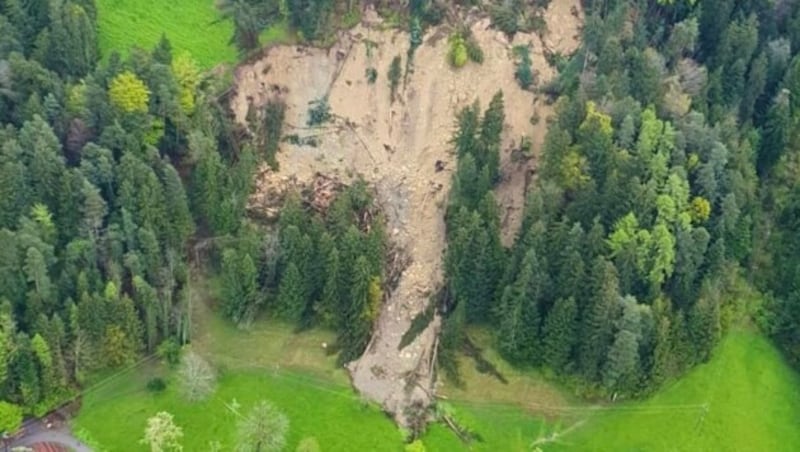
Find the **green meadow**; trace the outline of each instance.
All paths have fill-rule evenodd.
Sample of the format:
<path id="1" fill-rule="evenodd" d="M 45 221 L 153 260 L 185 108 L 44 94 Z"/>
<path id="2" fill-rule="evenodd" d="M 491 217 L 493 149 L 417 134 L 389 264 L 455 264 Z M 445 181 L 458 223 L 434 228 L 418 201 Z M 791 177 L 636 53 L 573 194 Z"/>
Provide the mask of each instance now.
<path id="1" fill-rule="evenodd" d="M 99 36 L 100 47 L 104 58 L 114 51 L 123 53 L 133 46 L 150 50 L 157 44 L 163 33 L 167 36 L 173 46 L 173 53 L 189 52 L 203 69 L 210 69 L 221 63 L 237 63 L 238 56 L 236 48 L 229 44 L 234 29 L 230 21 L 222 20 L 213 0 L 97 0 Z M 286 24 L 280 23 L 266 30 L 261 36 L 261 43 L 288 42 L 291 35 Z"/>
<path id="2" fill-rule="evenodd" d="M 797 427 L 797 421 L 800 417 L 800 378 L 785 362 L 774 346 L 764 337 L 750 331 L 734 331 L 727 335 L 709 362 L 694 369 L 687 375 L 660 391 L 647 401 L 622 405 L 617 408 L 608 408 L 586 416 L 585 421 L 547 450 L 616 451 L 789 451 L 800 450 L 800 431 Z"/>
<path id="3" fill-rule="evenodd" d="M 645 401 L 593 406 L 554 398 L 558 390 L 543 383 L 541 378 L 529 377 L 527 384 L 533 389 L 517 403 L 511 403 L 490 384 L 482 383 L 484 391 L 468 390 L 471 400 L 451 399 L 447 401 L 459 422 L 469 427 L 480 439 L 467 445 L 441 423 L 432 425 L 422 440 L 429 451 L 530 451 L 535 445 L 546 451 L 707 451 L 800 450 L 800 432 L 795 421 L 800 418 L 800 377 L 786 365 L 776 349 L 763 337 L 747 330 L 729 333 L 710 362 L 700 366 Z M 284 325 L 266 321 L 257 322 L 250 331 L 240 331 L 211 316 L 206 327 L 217 340 L 208 342 L 198 337 L 195 347 L 215 364 L 221 372 L 216 393 L 207 401 L 191 404 L 182 399 L 168 369 L 160 365 L 148 365 L 116 377 L 87 392 L 75 428 L 86 432 L 107 451 L 138 450 L 146 419 L 159 411 L 169 411 L 184 430 L 184 450 L 204 450 L 213 441 L 218 441 L 227 451 L 235 437 L 237 412 L 244 412 L 258 400 L 269 399 L 291 419 L 287 450 L 291 450 L 304 438 L 314 437 L 325 451 L 402 451 L 403 435 L 375 405 L 363 401 L 350 389 L 343 371 L 333 367 L 333 357 L 326 356 L 319 343 L 333 339 L 328 332 L 314 331 L 297 334 Z M 151 393 L 146 388 L 147 380 L 159 375 L 169 382 L 165 392 Z M 550 398 L 546 407 L 535 403 L 535 394 L 544 390 Z M 508 384 L 525 387 L 524 377 L 512 376 Z"/>
<path id="4" fill-rule="evenodd" d="M 772 343 L 750 328 L 740 327 L 728 333 L 708 363 L 698 366 L 681 379 L 666 385 L 647 400 L 592 406 L 571 396 L 535 371 L 514 369 L 490 348 L 491 338 L 487 331 L 474 330 L 469 333 L 507 383 L 477 371 L 473 361 L 461 356 L 462 388 L 443 382 L 439 390 L 457 422 L 475 432 L 478 439 L 466 445 L 442 423 L 432 424 L 422 439 L 428 451 L 531 451 L 536 446 L 543 451 L 800 451 L 800 431 L 795 424 L 800 417 L 800 376 L 789 367 Z M 324 345 L 335 342 L 334 332 L 318 329 L 297 332 L 290 325 L 260 318 L 244 329 L 237 328 L 210 309 L 219 290 L 217 279 L 195 279 L 192 315 L 194 321 L 192 348 L 210 361 L 220 374 L 216 391 L 206 402 L 189 403 L 181 397 L 171 369 L 152 361 L 89 387 L 83 398 L 83 407 L 74 422 L 75 430 L 85 432 L 106 451 L 144 450 L 139 443 L 147 419 L 160 411 L 170 411 L 184 431 L 184 450 L 206 450 L 212 441 L 218 441 L 224 450 L 231 450 L 236 430 L 236 418 L 261 398 L 269 400 L 289 417 L 288 451 L 304 439 L 313 436 L 325 451 L 403 451 L 404 435 L 378 407 L 361 399 L 350 387 L 348 377 Z M 167 389 L 159 394 L 146 390 L 147 381 L 157 375 L 167 381 Z"/>

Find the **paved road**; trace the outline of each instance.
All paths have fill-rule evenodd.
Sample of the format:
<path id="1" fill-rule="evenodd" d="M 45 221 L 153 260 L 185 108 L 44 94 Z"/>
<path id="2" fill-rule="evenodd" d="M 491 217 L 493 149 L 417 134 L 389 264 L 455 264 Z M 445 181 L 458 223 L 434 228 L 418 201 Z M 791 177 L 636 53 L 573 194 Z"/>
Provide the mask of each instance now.
<path id="1" fill-rule="evenodd" d="M 67 426 L 56 428 L 47 429 L 45 425 L 39 420 L 26 421 L 23 425 L 25 432 L 24 436 L 11 443 L 9 448 L 24 446 L 28 447 L 35 443 L 46 442 L 62 445 L 76 452 L 92 452 L 91 448 L 74 437 Z"/>

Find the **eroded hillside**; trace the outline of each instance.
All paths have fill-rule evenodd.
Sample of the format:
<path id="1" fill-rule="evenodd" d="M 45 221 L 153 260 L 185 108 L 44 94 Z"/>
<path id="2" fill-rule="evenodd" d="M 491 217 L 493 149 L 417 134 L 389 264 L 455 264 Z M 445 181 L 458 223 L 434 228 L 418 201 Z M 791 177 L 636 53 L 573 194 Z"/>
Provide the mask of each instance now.
<path id="1" fill-rule="evenodd" d="M 394 56 L 402 55 L 404 67 L 410 37 L 404 32 L 384 29 L 375 15 L 367 13 L 362 24 L 344 33 L 330 50 L 283 45 L 269 49 L 261 60 L 237 69 L 237 87 L 231 105 L 238 121 L 244 123 L 250 103 L 258 107 L 276 95 L 286 101 L 286 133 L 318 140 L 318 146 L 282 144 L 278 157 L 280 172 L 260 171 L 251 209 L 269 209 L 287 185 L 308 185 L 318 172 L 347 181 L 359 175 L 375 187 L 387 218 L 391 241 L 406 253 L 410 262 L 383 306 L 373 336 L 362 357 L 348 365 L 354 386 L 365 396 L 378 402 L 404 426 L 408 422 L 406 408 L 415 403 L 426 407 L 433 400 L 435 348 L 440 321 L 436 317 L 411 344 L 399 350 L 400 341 L 414 317 L 425 309 L 442 282 L 442 256 L 445 245 L 444 210 L 455 163 L 451 144 L 455 112 L 477 100 L 485 106 L 499 89 L 504 92 L 506 120 L 502 158 L 502 180 L 495 193 L 504 212 L 504 241 L 511 242 L 519 226 L 526 188 L 536 152 L 544 137 L 549 109 L 538 95 L 520 88 L 514 78 L 513 46 L 531 44 L 533 67 L 544 82 L 554 74 L 543 57 L 543 47 L 566 54 L 576 49 L 579 23 L 578 1 L 552 2 L 546 16 L 549 29 L 544 45 L 537 34 L 517 34 L 512 41 L 490 27 L 487 19 L 473 20 L 470 29 L 486 55 L 482 65 L 471 63 L 460 69 L 452 69 L 446 60 L 448 28 L 444 26 L 430 29 L 414 55 L 413 65 L 393 102 L 386 73 Z M 320 127 L 306 128 L 309 104 L 327 95 L 334 120 Z M 534 158 L 511 161 L 511 150 L 518 147 L 523 136 L 533 142 Z M 365 74 L 366 68 L 375 68 L 379 74 L 375 83 L 369 83 Z"/>

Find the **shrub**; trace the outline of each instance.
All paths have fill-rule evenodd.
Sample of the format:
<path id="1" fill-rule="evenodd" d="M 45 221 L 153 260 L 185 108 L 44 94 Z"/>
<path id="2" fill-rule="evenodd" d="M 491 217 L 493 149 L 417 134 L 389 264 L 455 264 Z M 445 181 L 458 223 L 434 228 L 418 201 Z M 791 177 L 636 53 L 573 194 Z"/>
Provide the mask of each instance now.
<path id="1" fill-rule="evenodd" d="M 517 13 L 509 7 L 503 6 L 495 6 L 490 9 L 491 25 L 509 35 L 514 35 L 518 30 Z"/>
<path id="2" fill-rule="evenodd" d="M 471 38 L 466 40 L 466 46 L 467 54 L 470 60 L 478 64 L 482 64 L 484 60 L 484 54 L 478 43 L 473 39 Z"/>
<path id="3" fill-rule="evenodd" d="M 371 67 L 370 67 L 365 70 L 366 79 L 369 84 L 374 84 L 377 79 L 378 73 L 376 69 Z"/>
<path id="4" fill-rule="evenodd" d="M 166 388 L 166 383 L 161 377 L 156 377 L 149 380 L 146 385 L 147 390 L 154 393 L 158 393 L 164 391 Z"/>
<path id="5" fill-rule="evenodd" d="M 532 63 L 530 56 L 530 49 L 526 46 L 515 46 L 513 51 L 517 58 L 515 74 L 515 78 L 522 89 L 529 89 L 535 82 L 535 76 L 531 67 Z"/>
<path id="6" fill-rule="evenodd" d="M 399 84 L 402 73 L 401 62 L 401 57 L 398 55 L 393 59 L 388 72 L 388 77 L 390 84 L 391 94 L 391 98 L 392 102 L 394 101 Z"/>
<path id="7" fill-rule="evenodd" d="M 160 344 L 157 349 L 157 355 L 165 362 L 171 367 L 175 366 L 180 363 L 181 352 L 181 348 L 179 344 L 175 341 L 171 339 L 167 339 Z"/>
<path id="8" fill-rule="evenodd" d="M 323 97 L 312 102 L 308 114 L 307 126 L 315 126 L 320 125 L 330 120 L 331 116 L 330 112 L 330 108 L 327 97 Z"/>
<path id="9" fill-rule="evenodd" d="M 449 63 L 456 68 L 460 68 L 464 66 L 468 60 L 467 46 L 463 37 L 459 32 L 450 36 L 449 41 L 450 46 L 448 56 Z"/>

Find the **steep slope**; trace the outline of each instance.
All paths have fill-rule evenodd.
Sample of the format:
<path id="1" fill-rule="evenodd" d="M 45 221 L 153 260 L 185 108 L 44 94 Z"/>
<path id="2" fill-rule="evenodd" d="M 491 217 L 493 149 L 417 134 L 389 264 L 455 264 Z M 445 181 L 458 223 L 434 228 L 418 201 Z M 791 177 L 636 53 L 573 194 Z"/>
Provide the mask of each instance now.
<path id="1" fill-rule="evenodd" d="M 545 79 L 552 75 L 541 53 L 543 46 L 537 35 L 518 34 L 512 42 L 490 27 L 487 19 L 474 22 L 470 28 L 486 55 L 483 65 L 470 64 L 459 70 L 452 70 L 446 61 L 448 28 L 431 29 L 414 55 L 413 64 L 393 103 L 386 73 L 395 55 L 405 58 L 409 43 L 408 33 L 383 29 L 374 15 L 367 14 L 365 23 L 341 35 L 337 44 L 329 50 L 282 46 L 270 48 L 262 60 L 238 69 L 236 93 L 231 104 L 237 118 L 243 124 L 250 104 L 261 105 L 275 95 L 286 101 L 288 132 L 302 138 L 314 137 L 319 143 L 317 147 L 283 144 L 279 156 L 280 172 L 262 171 L 251 208 L 266 209 L 288 184 L 307 185 L 318 172 L 346 180 L 360 175 L 375 187 L 387 218 L 391 239 L 408 256 L 410 264 L 404 270 L 395 291 L 387 295 L 370 343 L 362 357 L 348 365 L 354 386 L 367 397 L 378 402 L 402 425 L 409 424 L 406 408 L 415 404 L 425 407 L 432 401 L 434 352 L 440 321 L 436 317 L 411 344 L 399 350 L 400 339 L 409 328 L 412 319 L 430 304 L 430 296 L 442 285 L 442 256 L 445 245 L 444 210 L 454 162 L 449 141 L 452 136 L 455 112 L 477 100 L 484 106 L 498 90 L 504 91 L 506 111 L 503 165 L 507 172 L 499 190 L 501 202 L 512 202 L 521 212 L 528 166 L 510 165 L 510 151 L 522 136 L 542 135 L 535 142 L 540 142 L 544 134 L 544 120 L 535 129 L 530 120 L 535 100 L 534 94 L 520 89 L 514 79 L 513 44 L 532 44 L 534 65 Z M 311 129 L 305 127 L 309 103 L 327 95 L 334 120 L 325 126 Z M 562 51 L 573 50 L 579 20 L 571 16 L 569 39 Z M 366 68 L 376 68 L 380 77 L 371 85 L 364 76 Z M 576 2 L 553 2 L 554 13 Z"/>

